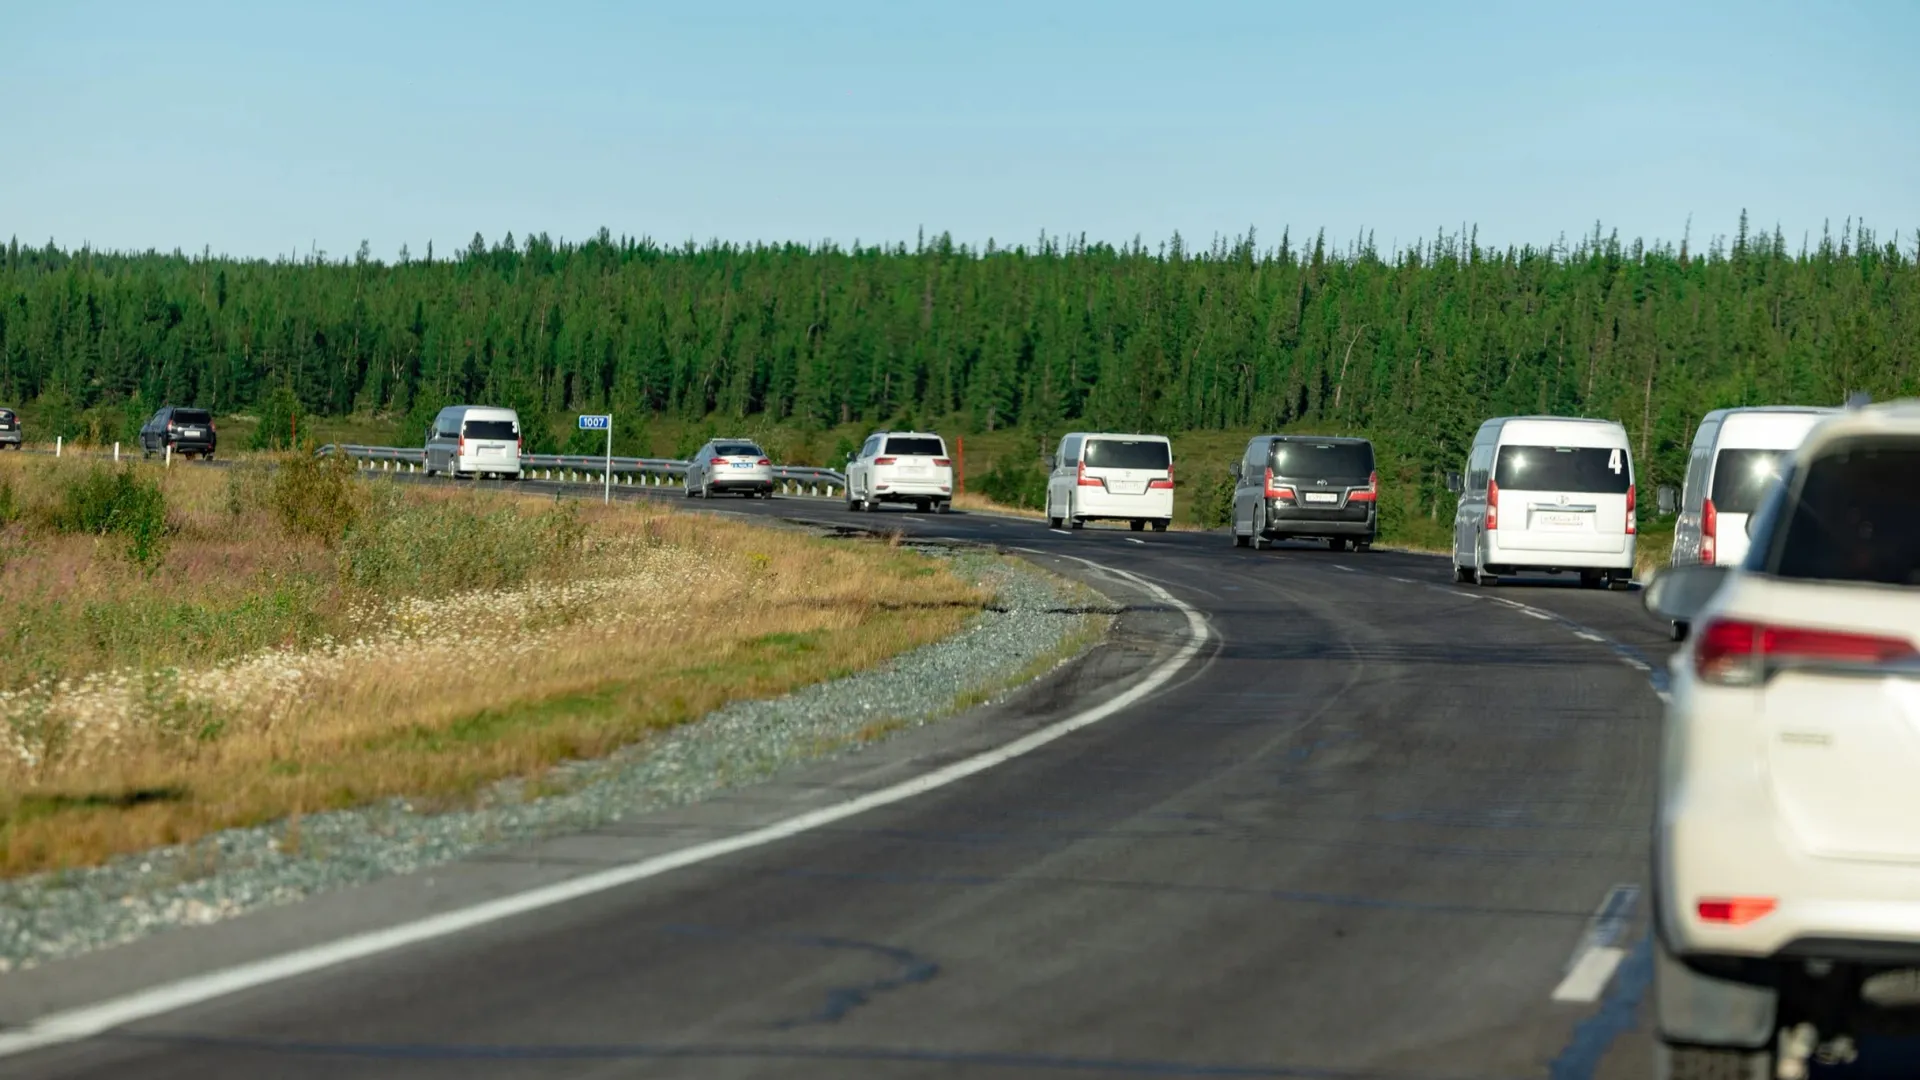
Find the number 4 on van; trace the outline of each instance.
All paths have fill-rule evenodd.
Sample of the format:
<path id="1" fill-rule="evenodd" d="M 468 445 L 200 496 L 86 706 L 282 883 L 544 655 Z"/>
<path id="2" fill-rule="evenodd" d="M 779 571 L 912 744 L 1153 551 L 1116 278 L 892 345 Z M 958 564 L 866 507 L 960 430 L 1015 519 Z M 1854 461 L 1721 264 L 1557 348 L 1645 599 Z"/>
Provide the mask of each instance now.
<path id="1" fill-rule="evenodd" d="M 1609 469 L 1616 475 L 1622 472 L 1623 464 L 1623 453 L 1621 449 L 1617 447 L 1612 449 L 1608 462 Z"/>

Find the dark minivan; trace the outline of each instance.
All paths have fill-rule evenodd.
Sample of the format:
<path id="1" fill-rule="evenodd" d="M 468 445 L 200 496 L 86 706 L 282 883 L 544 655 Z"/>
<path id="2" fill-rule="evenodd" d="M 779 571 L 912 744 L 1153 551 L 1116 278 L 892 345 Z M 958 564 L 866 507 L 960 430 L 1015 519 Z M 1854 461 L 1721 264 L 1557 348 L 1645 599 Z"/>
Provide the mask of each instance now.
<path id="1" fill-rule="evenodd" d="M 175 454 L 200 456 L 211 460 L 217 448 L 217 434 L 210 411 L 203 409 L 168 406 L 158 410 L 141 429 L 140 438 L 143 454 L 149 457 L 164 452 L 170 445 Z"/>
<path id="2" fill-rule="evenodd" d="M 1332 550 L 1368 550 L 1376 538 L 1378 482 L 1373 449 L 1368 439 L 1295 435 L 1263 435 L 1250 440 L 1237 468 L 1232 527 L 1235 545 L 1261 549 L 1280 539 L 1325 539 Z"/>

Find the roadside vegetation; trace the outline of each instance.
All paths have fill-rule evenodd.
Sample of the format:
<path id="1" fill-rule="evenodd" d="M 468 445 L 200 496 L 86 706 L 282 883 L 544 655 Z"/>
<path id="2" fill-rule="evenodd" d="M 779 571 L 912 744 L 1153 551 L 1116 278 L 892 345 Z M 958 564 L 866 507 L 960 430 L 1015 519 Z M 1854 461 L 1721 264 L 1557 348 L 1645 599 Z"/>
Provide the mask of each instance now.
<path id="1" fill-rule="evenodd" d="M 91 864 L 113 854 L 192 840 L 209 832 L 397 797 L 456 806 L 502 777 L 537 777 L 559 761 L 599 756 L 740 698 L 770 696 L 869 666 L 959 629 L 988 599 L 933 561 L 893 546 L 820 540 L 680 513 L 651 500 L 606 507 L 468 486 L 453 490 L 357 480 L 349 464 L 301 455 L 215 470 L 8 455 L 0 459 L 0 720 L 0 874 Z"/>

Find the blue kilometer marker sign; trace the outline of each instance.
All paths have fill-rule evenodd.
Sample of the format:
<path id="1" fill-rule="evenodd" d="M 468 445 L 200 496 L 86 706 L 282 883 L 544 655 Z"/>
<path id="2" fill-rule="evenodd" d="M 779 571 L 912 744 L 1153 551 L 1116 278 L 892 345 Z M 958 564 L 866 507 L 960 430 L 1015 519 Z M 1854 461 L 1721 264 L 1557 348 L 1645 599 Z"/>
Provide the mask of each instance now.
<path id="1" fill-rule="evenodd" d="M 605 465 L 603 475 L 603 503 L 610 503 L 611 471 L 611 415 L 591 415 L 583 414 L 578 416 L 578 427 L 582 430 L 603 430 L 607 432 Z"/>

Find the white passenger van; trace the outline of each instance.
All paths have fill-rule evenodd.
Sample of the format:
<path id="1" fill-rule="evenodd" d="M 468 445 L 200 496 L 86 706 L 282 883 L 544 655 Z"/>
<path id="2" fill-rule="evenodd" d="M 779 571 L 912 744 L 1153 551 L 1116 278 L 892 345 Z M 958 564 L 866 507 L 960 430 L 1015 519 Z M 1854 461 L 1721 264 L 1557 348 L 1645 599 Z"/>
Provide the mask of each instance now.
<path id="1" fill-rule="evenodd" d="M 426 434 L 425 469 L 428 475 L 444 473 L 453 477 L 492 475 L 520 479 L 522 474 L 520 461 L 523 439 L 517 414 L 513 409 L 461 405 L 447 407 L 440 412 Z"/>
<path id="2" fill-rule="evenodd" d="M 1739 565 L 1744 559 L 1749 546 L 1748 527 L 1752 515 L 1779 474 L 1781 466 L 1817 424 L 1843 410 L 1832 407 L 1734 407 L 1712 411 L 1705 416 L 1693 441 L 1683 487 L 1679 495 L 1671 564 Z M 1685 638 L 1686 623 L 1675 622 L 1671 628 L 1674 641 Z M 1670 487 L 1661 490 L 1662 512 L 1669 512 Z"/>
<path id="3" fill-rule="evenodd" d="M 1100 433 L 1070 433 L 1062 439 L 1053 458 L 1046 497 L 1046 517 L 1051 528 L 1064 523 L 1077 530 L 1088 520 L 1126 520 L 1133 531 L 1142 531 L 1150 525 L 1157 531 L 1165 531 L 1172 521 L 1174 482 L 1170 439 L 1159 435 Z"/>
<path id="4" fill-rule="evenodd" d="M 1450 473 L 1447 486 L 1460 495 L 1455 521 L 1454 574 L 1456 582 L 1496 583 L 1499 576 L 1524 572 L 1579 572 L 1583 587 L 1628 588 L 1635 563 L 1636 493 L 1628 435 L 1622 424 L 1607 420 L 1530 416 L 1490 419 L 1481 426 L 1472 444 L 1465 476 Z"/>

